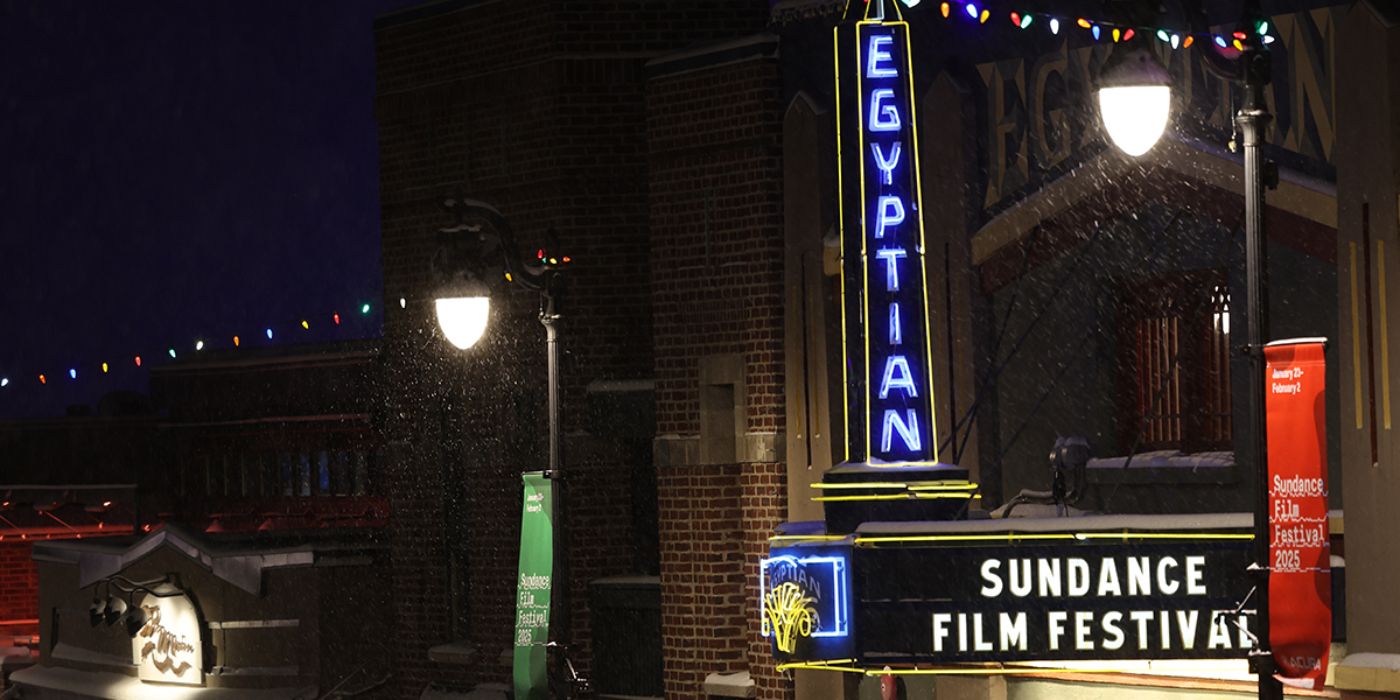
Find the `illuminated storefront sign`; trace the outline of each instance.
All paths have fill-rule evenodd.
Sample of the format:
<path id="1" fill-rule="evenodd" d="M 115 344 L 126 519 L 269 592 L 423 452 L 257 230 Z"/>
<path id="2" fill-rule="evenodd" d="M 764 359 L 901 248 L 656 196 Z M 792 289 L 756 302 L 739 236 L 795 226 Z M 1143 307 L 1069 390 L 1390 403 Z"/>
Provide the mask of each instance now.
<path id="1" fill-rule="evenodd" d="M 132 658 L 141 680 L 182 685 L 203 685 L 204 677 L 202 627 L 197 609 L 189 597 L 167 583 L 154 589 L 161 595 L 143 594 L 136 602 L 145 616 L 145 623 L 132 639 Z"/>
<path id="2" fill-rule="evenodd" d="M 850 589 L 850 570 L 848 550 L 828 547 L 820 548 L 795 547 L 786 549 L 775 549 L 770 557 L 759 561 L 759 610 L 762 634 L 772 640 L 775 653 L 784 658 L 798 658 L 842 653 L 847 650 L 851 632 Z"/>
<path id="3" fill-rule="evenodd" d="M 937 439 L 933 402 L 932 370 L 917 135 L 907 23 L 883 19 L 883 2 L 870 2 L 865 20 L 837 28 L 837 75 L 840 154 L 842 246 L 847 439 L 847 460 L 885 466 L 937 463 Z M 855 74 L 842 76 L 841 66 L 854 53 Z"/>
<path id="4" fill-rule="evenodd" d="M 952 662 L 983 661 L 1199 658 L 1240 658 L 1252 647 L 1246 615 L 1234 611 L 1249 589 L 1243 575 L 1251 558 L 1247 539 L 1190 543 L 1081 543 L 1062 545 L 984 545 L 974 548 L 878 549 L 862 553 L 860 564 L 860 622 L 868 661 L 923 659 Z M 895 571 L 925 571 L 919 578 L 895 575 Z M 898 650 L 899 654 L 887 657 L 880 652 Z"/>

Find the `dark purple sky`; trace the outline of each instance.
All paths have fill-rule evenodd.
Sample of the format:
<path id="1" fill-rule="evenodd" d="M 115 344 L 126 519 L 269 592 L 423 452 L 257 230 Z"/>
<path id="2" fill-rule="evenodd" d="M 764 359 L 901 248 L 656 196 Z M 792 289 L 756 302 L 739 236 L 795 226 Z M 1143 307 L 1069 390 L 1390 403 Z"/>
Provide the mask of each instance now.
<path id="1" fill-rule="evenodd" d="M 278 339 L 319 340 L 376 335 L 381 317 L 372 19 L 415 0 L 297 0 L 146 1 L 0 0 L 0 251 L 0 376 L 11 380 L 0 392 L 0 416 L 58 414 L 70 403 L 92 403 L 110 387 L 144 388 L 144 374 L 131 368 L 133 353 L 157 362 L 173 344 L 183 356 L 200 336 L 214 345 L 229 345 L 233 334 L 265 344 L 262 328 L 274 324 Z M 377 306 L 369 320 L 349 312 L 365 300 Z M 331 312 L 340 311 L 347 325 L 329 329 Z M 104 360 L 119 372 L 103 380 L 98 365 Z M 313 323 L 312 334 L 295 328 L 303 316 Z M 68 367 L 78 368 L 79 382 L 68 380 Z M 36 379 L 41 370 L 50 378 L 45 388 Z"/>

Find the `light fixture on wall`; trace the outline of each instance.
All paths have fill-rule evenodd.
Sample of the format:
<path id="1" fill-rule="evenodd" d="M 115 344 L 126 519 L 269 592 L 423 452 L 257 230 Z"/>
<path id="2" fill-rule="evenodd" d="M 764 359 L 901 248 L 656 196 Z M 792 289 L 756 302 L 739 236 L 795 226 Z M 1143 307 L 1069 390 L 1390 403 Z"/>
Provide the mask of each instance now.
<path id="1" fill-rule="evenodd" d="M 128 636 L 135 637 L 146 624 L 148 617 L 143 607 L 132 604 L 132 597 L 137 591 L 159 597 L 185 595 L 179 588 L 169 585 L 176 579 L 172 573 L 160 578 L 144 581 L 134 581 L 122 576 L 110 576 L 98 582 L 94 587 L 94 599 L 89 608 L 89 622 L 94 627 L 101 623 L 111 626 L 120 622 Z M 99 592 L 105 589 L 105 595 Z"/>
<path id="2" fill-rule="evenodd" d="M 1150 50 L 1144 47 L 1137 47 L 1130 50 L 1115 52 L 1106 64 L 1099 78 L 1097 96 L 1103 124 L 1114 144 L 1121 150 L 1134 157 L 1142 155 L 1152 148 L 1161 137 L 1170 118 L 1171 97 L 1170 76 Z"/>

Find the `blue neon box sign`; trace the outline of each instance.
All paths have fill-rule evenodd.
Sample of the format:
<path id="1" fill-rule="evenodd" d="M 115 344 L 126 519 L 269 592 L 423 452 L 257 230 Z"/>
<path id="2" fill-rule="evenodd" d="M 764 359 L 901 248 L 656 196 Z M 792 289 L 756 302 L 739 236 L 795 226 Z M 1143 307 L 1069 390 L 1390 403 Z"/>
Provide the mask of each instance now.
<path id="1" fill-rule="evenodd" d="M 762 635 L 770 640 L 775 657 L 779 659 L 831 658 L 850 654 L 853 647 L 849 548 L 828 546 L 795 546 L 771 549 L 770 557 L 760 560 L 759 583 L 759 611 Z"/>

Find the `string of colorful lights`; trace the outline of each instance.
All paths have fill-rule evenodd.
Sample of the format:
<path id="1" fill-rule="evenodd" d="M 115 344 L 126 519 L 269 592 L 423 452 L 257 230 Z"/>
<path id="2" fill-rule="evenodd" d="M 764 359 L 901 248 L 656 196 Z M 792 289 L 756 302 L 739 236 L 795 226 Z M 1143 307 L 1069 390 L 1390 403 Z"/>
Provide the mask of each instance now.
<path id="1" fill-rule="evenodd" d="M 48 369 L 8 373 L 0 367 L 0 391 L 22 384 L 33 386 L 51 386 L 60 375 L 54 376 Z M 82 363 L 69 366 L 65 373 L 70 383 L 93 374 L 99 377 L 110 374 L 115 367 L 111 362 L 104 360 L 99 362 Z M 310 332 L 314 316 L 306 316 L 296 322 L 263 326 L 261 333 L 269 342 L 278 338 L 277 330 L 279 326 L 290 325 L 293 331 Z M 126 363 L 126 357 L 135 368 L 143 368 L 150 364 L 152 357 L 139 353 L 124 353 L 118 356 Z M 194 339 L 193 343 L 182 344 L 198 353 L 212 347 L 214 341 L 201 338 Z M 333 311 L 327 316 L 320 316 L 328 319 L 331 325 L 339 327 L 353 315 L 353 311 L 344 316 L 338 311 Z M 231 344 L 225 347 L 242 348 L 246 343 L 246 336 L 235 333 L 228 335 Z M 369 302 L 362 302 L 355 309 L 360 317 L 368 317 L 375 306 Z M 176 345 L 170 345 L 161 356 L 173 361 L 179 359 L 180 351 Z M 406 299 L 399 299 L 400 308 L 406 307 Z"/>
<path id="2" fill-rule="evenodd" d="M 1115 21 L 1037 12 L 1026 12 L 1015 10 L 993 12 L 989 4 L 975 0 L 944 0 L 938 3 L 939 13 L 943 19 L 953 20 L 960 17 L 978 24 L 986 24 L 992 17 L 1005 15 L 1013 26 L 1021 30 L 1028 30 L 1038 23 L 1053 35 L 1058 35 L 1062 28 L 1076 28 L 1087 32 L 1096 42 L 1107 38 L 1115 43 L 1131 41 L 1144 35 L 1153 37 L 1173 50 L 1190 48 L 1199 40 L 1211 42 L 1223 50 L 1243 51 L 1250 35 L 1243 31 L 1220 33 L 1194 33 L 1169 27 L 1131 25 Z M 1265 46 L 1276 40 L 1270 33 L 1270 24 L 1266 18 L 1254 22 L 1253 30 Z M 901 0 L 908 7 L 915 7 L 922 0 Z"/>

